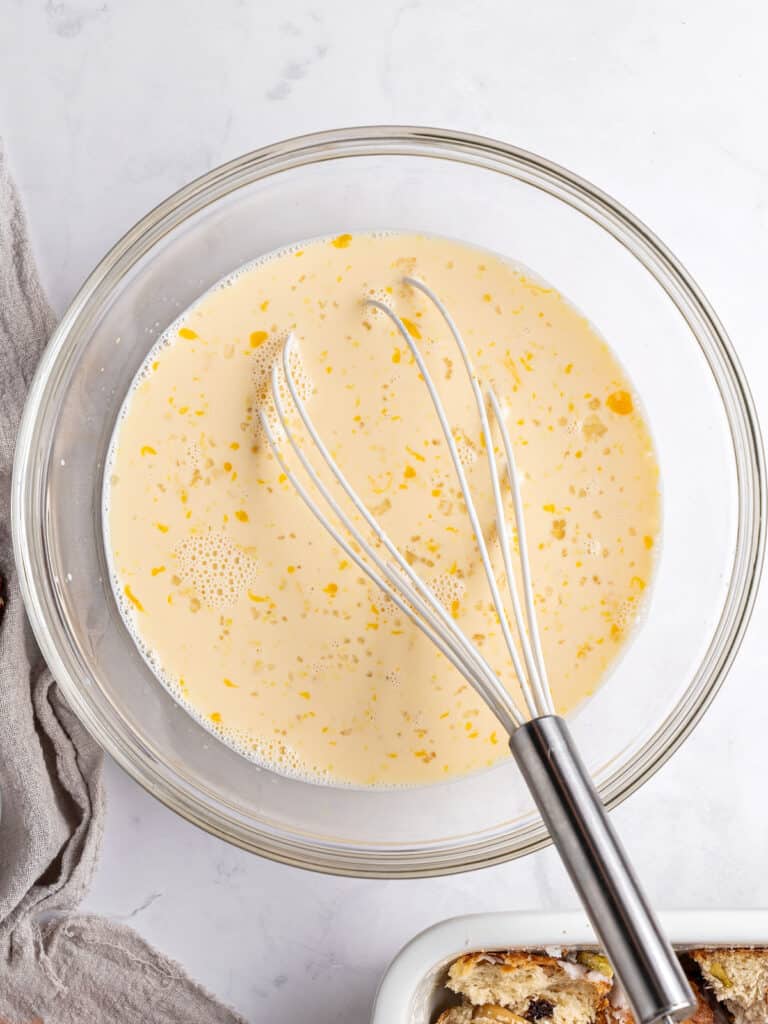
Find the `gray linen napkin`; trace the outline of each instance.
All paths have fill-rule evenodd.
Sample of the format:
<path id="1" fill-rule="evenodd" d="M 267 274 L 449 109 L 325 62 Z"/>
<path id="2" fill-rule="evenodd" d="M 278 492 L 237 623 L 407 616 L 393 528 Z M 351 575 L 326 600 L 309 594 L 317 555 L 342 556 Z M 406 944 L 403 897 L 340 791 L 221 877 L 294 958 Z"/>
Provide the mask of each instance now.
<path id="1" fill-rule="evenodd" d="M 180 967 L 155 951 L 130 929 L 103 919 L 68 915 L 86 891 L 97 857 L 104 807 L 100 749 L 65 704 L 36 646 L 23 610 L 12 554 L 10 527 L 10 492 L 13 451 L 25 395 L 39 356 L 56 323 L 39 284 L 27 238 L 23 213 L 8 173 L 4 152 L 0 142 L 0 798 L 0 1024 L 93 1024 L 166 1024 L 237 1024 L 243 1020 L 189 980 Z"/>

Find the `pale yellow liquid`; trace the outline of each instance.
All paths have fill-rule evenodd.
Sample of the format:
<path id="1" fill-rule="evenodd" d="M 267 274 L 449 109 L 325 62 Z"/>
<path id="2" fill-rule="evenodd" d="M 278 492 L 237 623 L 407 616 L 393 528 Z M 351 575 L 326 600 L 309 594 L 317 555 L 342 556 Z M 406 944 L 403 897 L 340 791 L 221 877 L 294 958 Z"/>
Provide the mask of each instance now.
<path id="1" fill-rule="evenodd" d="M 340 784 L 395 785 L 426 783 L 489 766 L 507 754 L 504 734 L 475 691 L 322 530 L 283 475 L 258 426 L 259 408 L 276 424 L 267 378 L 288 330 L 296 334 L 298 386 L 323 439 L 369 508 L 508 686 L 518 689 L 445 443 L 418 369 L 391 321 L 362 301 L 370 295 L 386 298 L 418 341 L 449 415 L 500 581 L 502 565 L 478 414 L 455 345 L 434 306 L 402 282 L 405 272 L 423 279 L 445 300 L 466 340 L 476 371 L 502 398 L 521 476 L 538 617 L 549 678 L 558 710 L 565 713 L 593 692 L 626 643 L 652 572 L 660 509 L 657 466 L 648 430 L 623 370 L 589 323 L 554 290 L 490 253 L 439 238 L 395 234 L 342 236 L 305 245 L 254 265 L 203 297 L 152 352 L 130 396 L 114 439 L 105 510 L 116 589 L 127 621 L 158 675 L 203 723 L 248 756 L 283 772 Z M 292 467 L 297 465 L 284 438 L 280 445 Z M 302 430 L 296 430 L 305 451 L 315 456 Z"/>

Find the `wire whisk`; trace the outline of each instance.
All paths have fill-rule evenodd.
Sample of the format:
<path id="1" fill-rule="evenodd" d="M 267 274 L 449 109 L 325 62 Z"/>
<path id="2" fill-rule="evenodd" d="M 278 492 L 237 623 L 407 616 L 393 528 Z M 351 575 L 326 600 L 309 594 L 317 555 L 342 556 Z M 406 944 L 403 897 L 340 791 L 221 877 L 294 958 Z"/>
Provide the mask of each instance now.
<path id="1" fill-rule="evenodd" d="M 303 480 L 286 459 L 264 411 L 259 412 L 262 429 L 279 466 L 313 515 L 350 559 L 442 653 L 488 704 L 510 737 L 509 745 L 555 844 L 632 1005 L 639 1024 L 684 1019 L 696 1004 L 677 960 L 650 909 L 565 723 L 555 712 L 537 622 L 519 475 L 501 403 L 494 389 L 479 381 L 460 331 L 443 301 L 425 282 L 408 275 L 402 283 L 421 294 L 437 309 L 458 351 L 473 395 L 485 450 L 506 587 L 498 584 L 488 545 L 444 404 L 418 343 L 396 312 L 386 303 L 371 297 L 365 302 L 389 318 L 412 355 L 438 419 L 462 495 L 491 598 L 522 699 L 521 705 L 437 596 L 399 550 L 351 484 L 320 435 L 297 386 L 291 363 L 297 345 L 294 335 L 289 335 L 271 375 L 271 394 L 281 430 L 304 475 Z M 280 385 L 281 371 L 293 406 L 315 453 L 365 525 L 361 530 L 322 478 L 295 435 Z M 511 530 L 505 509 L 504 480 L 510 491 L 514 522 Z M 521 596 L 512 559 L 517 550 Z M 501 445 L 493 443 L 496 429 Z"/>

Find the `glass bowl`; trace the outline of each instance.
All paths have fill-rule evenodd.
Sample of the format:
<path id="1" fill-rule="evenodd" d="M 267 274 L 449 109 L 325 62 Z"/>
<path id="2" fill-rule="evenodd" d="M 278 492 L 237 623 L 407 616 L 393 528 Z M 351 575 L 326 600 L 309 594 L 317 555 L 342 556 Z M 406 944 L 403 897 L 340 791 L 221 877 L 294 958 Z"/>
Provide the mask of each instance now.
<path id="1" fill-rule="evenodd" d="M 279 143 L 234 160 L 180 190 L 144 218 L 107 255 L 79 291 L 49 345 L 32 386 L 18 440 L 12 501 L 15 547 L 26 605 L 39 644 L 68 701 L 90 731 L 140 784 L 185 818 L 244 848 L 293 865 L 355 876 L 419 876 L 476 868 L 528 853 L 547 842 L 547 835 L 513 763 L 430 787 L 376 792 L 319 786 L 280 776 L 242 758 L 199 726 L 154 678 L 123 625 L 109 584 L 102 531 L 101 500 L 105 454 L 126 389 L 158 333 L 209 286 L 246 261 L 297 240 L 355 230 L 399 229 L 454 237 L 504 253 L 550 281 L 589 317 L 620 357 L 641 397 L 657 444 L 663 491 L 663 541 L 652 600 L 628 650 L 601 689 L 572 716 L 572 727 L 605 802 L 613 806 L 648 778 L 687 736 L 721 685 L 741 640 L 756 591 L 763 552 L 764 468 L 759 429 L 747 385 L 721 324 L 684 268 L 639 221 L 595 187 L 540 157 L 485 138 L 434 129 L 381 127 L 325 132 Z"/>

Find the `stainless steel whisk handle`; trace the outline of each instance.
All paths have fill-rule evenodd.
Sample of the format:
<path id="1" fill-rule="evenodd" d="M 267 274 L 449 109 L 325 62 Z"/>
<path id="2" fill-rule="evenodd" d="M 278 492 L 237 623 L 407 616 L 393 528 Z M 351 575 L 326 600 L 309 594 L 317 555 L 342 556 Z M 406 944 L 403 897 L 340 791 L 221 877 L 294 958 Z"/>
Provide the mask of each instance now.
<path id="1" fill-rule="evenodd" d="M 622 847 L 564 719 L 554 715 L 536 718 L 516 729 L 509 745 L 563 862 L 622 985 L 639 1024 L 686 1019 L 696 1006 L 694 997 L 673 950 L 663 934 Z"/>

